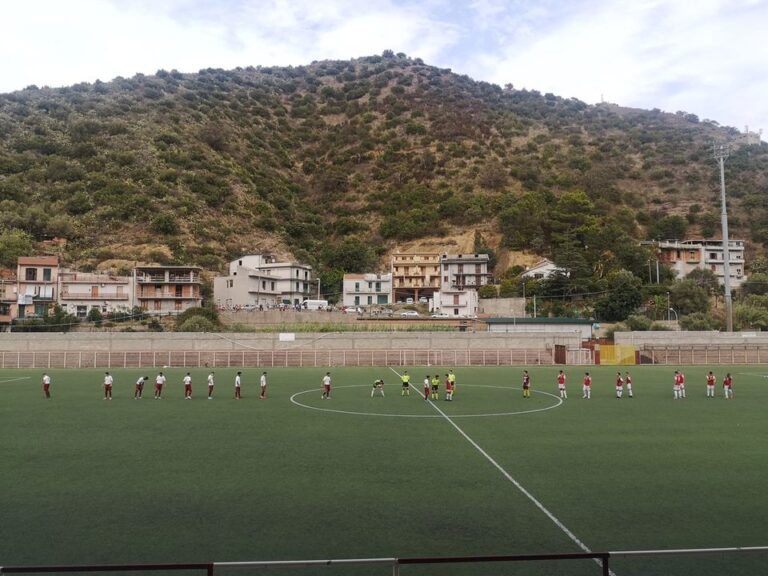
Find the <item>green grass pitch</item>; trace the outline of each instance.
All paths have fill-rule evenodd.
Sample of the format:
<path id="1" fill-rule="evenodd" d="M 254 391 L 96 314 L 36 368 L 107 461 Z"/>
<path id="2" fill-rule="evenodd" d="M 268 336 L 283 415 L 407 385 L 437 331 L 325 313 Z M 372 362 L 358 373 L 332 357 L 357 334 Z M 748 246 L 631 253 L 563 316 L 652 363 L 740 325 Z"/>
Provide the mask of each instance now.
<path id="1" fill-rule="evenodd" d="M 612 386 L 617 367 L 566 367 L 569 399 L 559 404 L 554 367 L 530 367 L 534 395 L 522 399 L 519 368 L 456 368 L 457 391 L 452 401 L 427 402 L 418 395 L 425 373 L 445 375 L 446 367 L 408 367 L 415 390 L 403 398 L 396 374 L 390 368 L 332 368 L 333 399 L 321 400 L 322 369 L 269 369 L 269 399 L 258 400 L 259 369 L 243 369 L 243 400 L 233 400 L 234 369 L 218 369 L 215 400 L 206 400 L 206 369 L 193 369 L 194 399 L 184 401 L 181 368 L 168 369 L 163 401 L 152 400 L 155 370 L 115 369 L 114 400 L 102 401 L 102 370 L 52 370 L 52 399 L 44 400 L 40 383 L 42 371 L 0 370 L 0 565 L 31 564 L 180 562 L 518 554 L 580 551 L 564 527 L 593 551 L 768 545 L 766 480 L 768 476 L 768 367 L 717 367 L 717 399 L 705 399 L 705 367 L 685 367 L 688 399 L 672 400 L 672 367 L 631 367 L 636 397 L 616 400 Z M 740 575 L 765 573 L 768 556 L 717 557 L 615 560 L 612 567 L 617 576 L 657 574 Z M 403 575 L 451 574 L 600 574 L 595 562 L 567 564 L 402 567 Z M 384 567 L 263 571 L 267 574 L 390 574 Z M 735 400 L 724 401 L 720 382 L 728 369 L 735 375 Z M 581 379 L 586 368 L 594 377 L 592 400 L 581 399 Z M 134 383 L 142 373 L 150 377 L 141 401 L 132 400 Z M 545 515 L 499 468 L 532 495 L 561 525 Z M 382 376 L 386 397 L 370 398 L 371 384 Z"/>

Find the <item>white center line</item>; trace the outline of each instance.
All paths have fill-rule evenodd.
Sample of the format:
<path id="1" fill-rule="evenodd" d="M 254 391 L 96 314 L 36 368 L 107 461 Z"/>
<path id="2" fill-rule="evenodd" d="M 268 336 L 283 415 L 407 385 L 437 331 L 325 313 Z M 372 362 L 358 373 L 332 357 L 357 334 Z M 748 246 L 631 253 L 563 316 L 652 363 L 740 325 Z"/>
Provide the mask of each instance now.
<path id="1" fill-rule="evenodd" d="M 589 547 L 583 542 L 537 499 L 514 478 L 464 431 L 443 411 L 433 401 L 429 402 L 438 413 L 478 451 L 510 482 L 541 511 L 582 550 L 587 553 L 592 553 Z M 394 368 L 389 367 L 396 375 L 401 376 Z M 598 559 L 594 561 L 602 566 L 602 562 Z M 418 394 L 419 392 L 416 388 L 409 384 Z M 609 574 L 616 576 L 610 569 Z"/>

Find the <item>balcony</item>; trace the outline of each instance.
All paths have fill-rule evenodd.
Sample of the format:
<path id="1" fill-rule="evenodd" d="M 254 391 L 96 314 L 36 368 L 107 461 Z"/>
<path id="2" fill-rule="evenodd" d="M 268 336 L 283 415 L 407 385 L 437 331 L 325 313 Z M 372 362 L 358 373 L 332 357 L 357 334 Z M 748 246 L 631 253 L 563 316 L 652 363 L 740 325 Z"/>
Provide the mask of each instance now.
<path id="1" fill-rule="evenodd" d="M 94 294 L 90 292 L 78 292 L 62 291 L 60 298 L 63 300 L 81 300 L 104 301 L 125 301 L 129 300 L 129 295 L 125 294 Z"/>
<path id="2" fill-rule="evenodd" d="M 130 277 L 120 276 L 116 276 L 105 274 L 99 274 L 81 273 L 64 273 L 60 274 L 59 279 L 62 285 L 70 283 L 74 283 L 78 284 L 83 283 L 98 285 L 106 284 L 113 285 L 127 285 L 130 281 Z"/>

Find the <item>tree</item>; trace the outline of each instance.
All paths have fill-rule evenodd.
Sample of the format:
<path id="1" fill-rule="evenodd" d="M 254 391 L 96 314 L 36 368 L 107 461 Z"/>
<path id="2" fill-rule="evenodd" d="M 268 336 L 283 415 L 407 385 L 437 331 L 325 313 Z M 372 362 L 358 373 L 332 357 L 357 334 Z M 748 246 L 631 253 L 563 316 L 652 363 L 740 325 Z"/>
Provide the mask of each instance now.
<path id="1" fill-rule="evenodd" d="M 623 320 L 642 304 L 641 281 L 630 272 L 625 269 L 610 273 L 602 282 L 601 287 L 608 292 L 596 301 L 594 307 L 596 318 L 605 321 L 614 322 Z"/>
<path id="2" fill-rule="evenodd" d="M 487 284 L 480 287 L 478 291 L 479 298 L 494 298 L 498 297 L 498 286 L 491 284 Z"/>
<path id="3" fill-rule="evenodd" d="M 340 269 L 348 273 L 359 273 L 370 272 L 375 265 L 376 261 L 376 257 L 374 252 L 369 243 L 355 237 L 344 239 L 339 245 L 333 245 L 329 244 L 323 249 L 322 256 L 322 261 L 327 265 L 331 267 Z"/>
<path id="4" fill-rule="evenodd" d="M 709 296 L 706 289 L 696 284 L 693 280 L 687 279 L 674 283 L 670 289 L 670 305 L 678 314 L 682 316 L 698 312 L 707 313 L 710 307 Z"/>
<path id="5" fill-rule="evenodd" d="M 32 255 L 34 251 L 33 239 L 31 235 L 21 230 L 15 229 L 11 229 L 0 232 L 0 265 L 10 268 L 16 268 L 18 257 Z"/>
<path id="6" fill-rule="evenodd" d="M 710 269 L 697 268 L 688 273 L 686 279 L 705 289 L 709 295 L 720 292 L 720 285 L 717 276 Z"/>
<path id="7" fill-rule="evenodd" d="M 686 233 L 687 227 L 687 222 L 684 217 L 675 215 L 665 216 L 659 219 L 653 219 L 648 229 L 648 238 L 653 239 L 683 239 Z"/>
<path id="8" fill-rule="evenodd" d="M 746 304 L 735 304 L 733 311 L 734 330 L 750 329 L 765 330 L 768 326 L 768 312 L 765 308 Z"/>
<path id="9" fill-rule="evenodd" d="M 680 326 L 683 330 L 700 331 L 708 331 L 720 329 L 722 323 L 717 319 L 708 314 L 701 312 L 697 312 L 687 315 L 680 319 Z"/>
<path id="10" fill-rule="evenodd" d="M 763 295 L 768 294 L 768 273 L 760 272 L 756 272 L 747 278 L 740 288 L 742 294 L 746 296 L 755 295 Z"/>

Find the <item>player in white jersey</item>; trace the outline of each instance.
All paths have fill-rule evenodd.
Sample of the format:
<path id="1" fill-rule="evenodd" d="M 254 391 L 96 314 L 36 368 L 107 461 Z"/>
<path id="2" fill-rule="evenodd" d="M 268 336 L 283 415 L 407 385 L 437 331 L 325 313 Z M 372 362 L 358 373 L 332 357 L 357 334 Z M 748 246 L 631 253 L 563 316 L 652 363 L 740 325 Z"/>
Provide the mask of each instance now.
<path id="1" fill-rule="evenodd" d="M 241 373 L 239 370 L 236 375 L 234 384 L 235 388 L 235 399 L 241 399 Z"/>
<path id="2" fill-rule="evenodd" d="M 259 399 L 267 399 L 267 373 L 265 370 L 260 377 L 260 394 Z"/>
<path id="3" fill-rule="evenodd" d="M 50 376 L 45 372 L 42 377 L 42 384 L 44 395 L 47 400 L 51 398 L 50 390 L 51 380 Z"/>
<path id="4" fill-rule="evenodd" d="M 156 377 L 154 395 L 154 399 L 162 399 L 162 390 L 164 385 L 166 381 L 166 378 L 162 372 L 159 372 Z"/>
<path id="5" fill-rule="evenodd" d="M 322 395 L 322 399 L 331 399 L 331 377 L 330 372 L 327 372 L 322 380 L 323 390 Z"/>
<path id="6" fill-rule="evenodd" d="M 212 370 L 207 377 L 208 393 L 208 398 L 209 400 L 213 399 L 213 393 L 215 384 L 214 373 Z"/>
<path id="7" fill-rule="evenodd" d="M 143 392 L 143 387 L 148 378 L 147 376 L 141 376 L 136 382 L 135 386 L 134 399 L 141 399 Z"/>
<path id="8" fill-rule="evenodd" d="M 111 400 L 112 398 L 113 376 L 108 372 L 106 371 L 103 383 L 104 393 L 104 400 Z"/>
<path id="9" fill-rule="evenodd" d="M 185 399 L 192 399 L 192 380 L 191 375 L 188 371 L 183 379 L 184 391 Z"/>

